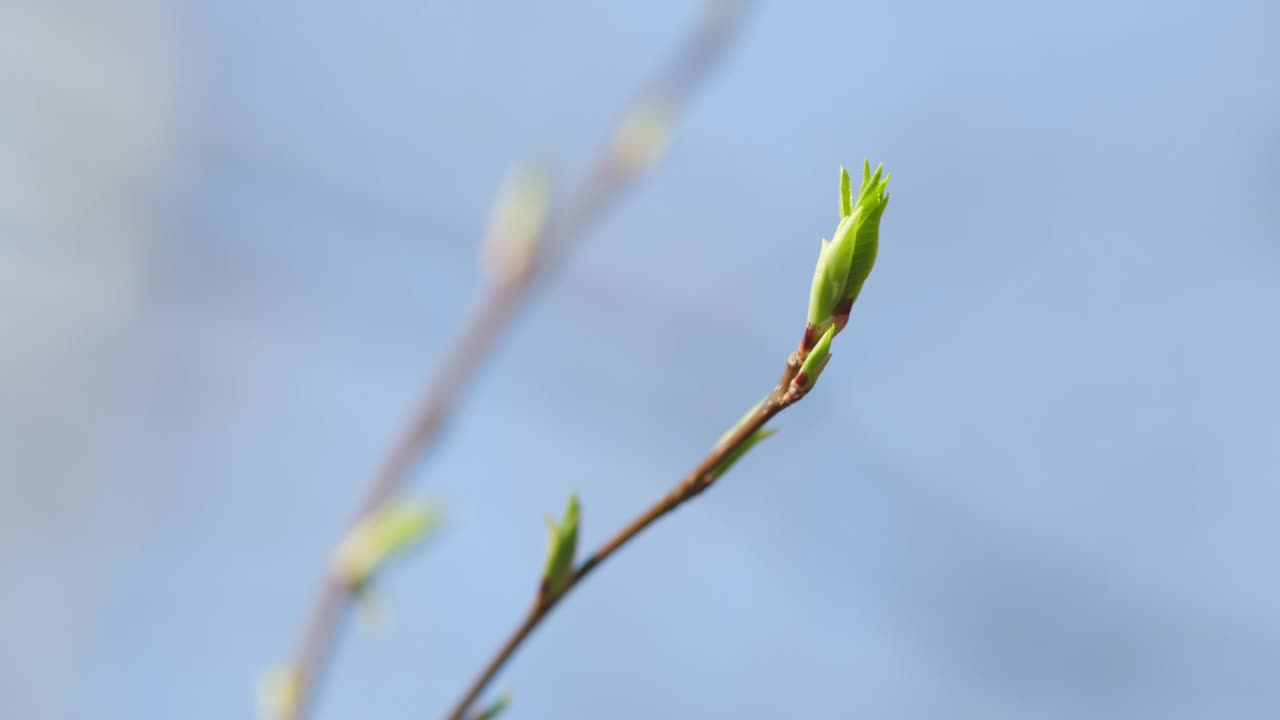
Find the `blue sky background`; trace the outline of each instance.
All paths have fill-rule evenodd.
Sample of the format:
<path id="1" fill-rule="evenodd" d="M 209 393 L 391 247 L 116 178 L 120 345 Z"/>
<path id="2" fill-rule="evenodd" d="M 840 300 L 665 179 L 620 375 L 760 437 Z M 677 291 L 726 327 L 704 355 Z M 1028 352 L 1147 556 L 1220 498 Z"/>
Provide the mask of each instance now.
<path id="1" fill-rule="evenodd" d="M 1280 716 L 1280 378 L 1280 83 L 1280 4 L 1175 2 L 761 3 L 721 70 L 684 116 L 665 164 L 602 223 L 518 322 L 414 488 L 447 508 L 447 529 L 378 585 L 390 622 L 352 626 L 320 701 L 320 720 L 438 716 L 521 615 L 542 562 L 546 517 L 576 488 L 583 498 L 583 543 L 593 547 L 669 487 L 772 382 L 800 332 L 818 240 L 836 225 L 837 166 L 880 160 L 894 173 L 879 262 L 817 392 L 774 422 L 781 431 L 700 501 L 679 511 L 594 575 L 533 638 L 495 685 L 515 693 L 510 718 L 1272 718 Z M 268 3 L 241 1 L 141 5 L 131 18 L 155 17 L 138 68 L 164 68 L 146 136 L 165 149 L 135 185 L 103 182 L 142 218 L 129 233 L 126 298 L 107 318 L 25 363 L 5 365 L 0 551 L 0 715 L 17 718 L 251 718 L 255 674 L 288 654 L 329 546 L 479 286 L 475 248 L 494 192 L 515 161 L 551 157 L 563 179 L 575 178 L 629 98 L 694 17 L 691 3 L 492 2 Z M 7 209 L 13 257 L 37 257 L 59 291 L 93 309 L 102 299 L 72 276 L 88 246 L 112 256 L 114 246 L 90 227 L 62 231 L 58 255 L 15 200 Z M 43 326 L 49 307 L 34 301 L 6 310 Z M 105 26 L 105 5 L 82 14 L 86 34 Z M 0 85 L 31 75 L 11 56 Z M 6 355 L 33 343 L 13 330 Z M 106 128 L 92 111 L 65 120 Z"/>

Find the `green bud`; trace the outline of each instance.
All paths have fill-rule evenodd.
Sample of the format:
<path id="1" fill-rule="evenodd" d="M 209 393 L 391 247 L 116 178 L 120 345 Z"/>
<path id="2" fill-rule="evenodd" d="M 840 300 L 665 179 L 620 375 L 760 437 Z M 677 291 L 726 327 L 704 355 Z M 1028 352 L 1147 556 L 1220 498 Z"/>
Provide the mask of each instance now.
<path id="1" fill-rule="evenodd" d="M 806 392 L 813 387 L 830 358 L 830 346 L 833 338 L 837 331 L 836 325 L 831 325 L 822 335 L 804 361 L 793 383 L 800 392 Z"/>
<path id="2" fill-rule="evenodd" d="M 726 472 L 755 445 L 771 436 L 776 434 L 777 430 L 769 430 L 761 428 L 757 430 L 738 448 L 721 461 L 709 475 L 708 482 L 721 476 Z"/>
<path id="3" fill-rule="evenodd" d="M 425 535 L 438 521 L 439 514 L 435 507 L 423 501 L 400 501 L 371 511 L 352 528 L 335 549 L 332 564 L 334 572 L 350 588 L 358 588 L 364 585 L 372 574 L 393 556 L 408 549 Z"/>
<path id="4" fill-rule="evenodd" d="M 580 509 L 576 492 L 570 496 L 562 521 L 558 524 L 549 519 L 549 547 L 543 576 L 542 595 L 544 600 L 548 600 L 558 595 L 563 591 L 572 575 L 578 534 Z"/>
<path id="5" fill-rule="evenodd" d="M 882 165 L 872 175 L 868 163 L 864 161 L 863 180 L 856 200 L 852 197 L 848 173 L 842 167 L 841 180 L 841 204 L 842 218 L 830 242 L 823 241 L 811 288 L 810 301 L 807 320 L 815 333 L 824 331 L 833 321 L 832 314 L 843 301 L 855 301 L 874 264 L 878 248 L 879 223 L 889 198 L 885 190 L 890 175 L 882 176 Z"/>

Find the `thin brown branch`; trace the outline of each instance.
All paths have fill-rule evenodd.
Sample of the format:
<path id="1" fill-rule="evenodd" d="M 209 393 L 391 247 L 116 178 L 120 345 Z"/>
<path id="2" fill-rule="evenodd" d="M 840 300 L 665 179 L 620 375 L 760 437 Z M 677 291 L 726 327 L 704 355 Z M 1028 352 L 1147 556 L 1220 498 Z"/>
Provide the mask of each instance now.
<path id="1" fill-rule="evenodd" d="M 555 596 L 537 595 L 524 618 L 468 688 L 448 716 L 449 720 L 463 720 L 490 682 L 531 634 L 569 592 L 589 574 L 625 545 L 660 519 L 711 486 L 717 478 L 716 470 L 774 416 L 804 396 L 793 384 L 799 365 L 794 354 L 788 361 L 779 383 L 729 435 L 716 445 L 708 455 L 668 493 L 608 540 L 579 566 L 563 590 Z"/>
<path id="2" fill-rule="evenodd" d="M 525 271 L 506 275 L 492 285 L 476 306 L 420 402 L 419 408 L 370 483 L 353 523 L 394 497 L 408 481 L 417 465 L 438 439 L 443 427 L 535 285 L 553 271 L 602 213 L 652 165 L 638 161 L 616 138 L 600 154 L 575 192 L 554 208 L 533 257 Z M 749 4 L 748 0 L 713 0 L 702 19 L 624 116 L 624 123 L 639 109 L 657 108 L 670 120 L 683 108 L 721 57 L 738 28 Z M 289 720 L 306 717 L 342 630 L 351 599 L 349 587 L 328 572 L 321 583 L 294 656 L 292 669 L 299 685 Z"/>

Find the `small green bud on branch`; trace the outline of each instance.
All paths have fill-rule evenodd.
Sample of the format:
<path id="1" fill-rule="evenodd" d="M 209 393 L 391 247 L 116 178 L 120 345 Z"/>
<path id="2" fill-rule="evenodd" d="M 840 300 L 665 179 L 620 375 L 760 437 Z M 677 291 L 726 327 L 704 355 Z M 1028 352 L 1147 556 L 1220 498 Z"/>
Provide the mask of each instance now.
<path id="1" fill-rule="evenodd" d="M 802 396 L 812 388 L 830 360 L 830 346 L 837 329 L 835 325 L 830 325 L 808 354 L 802 363 L 790 386 L 789 393 L 793 400 Z"/>
<path id="2" fill-rule="evenodd" d="M 557 596 L 563 591 L 572 575 L 576 551 L 580 511 L 578 499 L 576 493 L 570 496 L 562 521 L 558 525 L 554 520 L 548 519 L 549 532 L 549 545 L 540 594 L 540 602 L 545 602 Z"/>
<path id="3" fill-rule="evenodd" d="M 494 204 L 490 217 L 489 228 L 481 249 L 483 262 L 493 278 L 500 281 L 520 275 L 528 271 L 547 221 L 551 199 L 551 181 L 549 173 L 542 168 L 522 167 L 513 172 L 507 179 Z"/>

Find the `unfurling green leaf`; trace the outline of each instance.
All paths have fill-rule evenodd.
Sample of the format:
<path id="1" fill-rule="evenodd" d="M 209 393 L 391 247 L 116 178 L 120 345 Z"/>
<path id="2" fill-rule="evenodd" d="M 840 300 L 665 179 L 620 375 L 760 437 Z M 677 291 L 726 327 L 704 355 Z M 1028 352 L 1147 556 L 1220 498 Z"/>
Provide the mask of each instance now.
<path id="1" fill-rule="evenodd" d="M 487 708 L 475 716 L 472 720 L 493 720 L 507 708 L 511 701 L 511 694 L 508 692 L 503 692 L 496 701 Z"/>
<path id="2" fill-rule="evenodd" d="M 302 692 L 303 680 L 301 669 L 295 666 L 275 666 L 265 671 L 259 679 L 257 697 L 259 716 L 261 720 L 286 720 L 296 715 Z"/>
<path id="3" fill-rule="evenodd" d="M 546 563 L 543 575 L 542 596 L 545 601 L 558 595 L 563 591 L 572 575 L 576 551 L 580 511 L 577 494 L 570 495 L 562 521 L 558 524 L 549 519 L 549 544 Z"/>
<path id="4" fill-rule="evenodd" d="M 856 199 L 852 196 L 848 172 L 843 167 L 841 174 L 841 219 L 829 244 L 823 241 L 811 288 L 807 320 L 813 334 L 823 333 L 833 323 L 837 325 L 837 333 L 844 324 L 833 319 L 833 311 L 855 301 L 874 264 L 878 249 L 878 236 L 880 221 L 888 201 L 886 186 L 890 178 L 879 165 L 873 174 L 868 162 L 864 161 L 863 180 Z"/>
<path id="5" fill-rule="evenodd" d="M 811 286 L 811 294 L 807 321 L 811 325 L 817 327 L 830 317 L 831 311 L 839 298 L 839 293 L 842 288 L 827 281 L 827 259 L 829 255 L 831 243 L 825 237 L 821 241 L 820 252 Z"/>
<path id="6" fill-rule="evenodd" d="M 713 480 L 721 476 L 726 472 L 755 445 L 773 435 L 778 431 L 761 428 L 757 430 L 739 447 L 722 460 L 710 474 L 709 480 Z"/>
<path id="7" fill-rule="evenodd" d="M 886 189 L 891 175 L 885 174 L 881 178 L 883 166 L 878 166 L 873 174 L 869 174 L 869 163 L 864 163 L 864 181 L 859 191 L 855 212 L 858 219 L 854 241 L 855 249 L 840 300 L 852 302 L 856 300 L 866 279 L 872 270 L 878 253 L 879 227 L 889 199 Z"/>
<path id="8" fill-rule="evenodd" d="M 354 526 L 336 548 L 332 561 L 333 572 L 350 588 L 361 588 L 374 573 L 393 556 L 406 550 L 423 537 L 438 521 L 439 513 L 433 505 L 420 501 L 400 501 L 373 510 Z"/>

